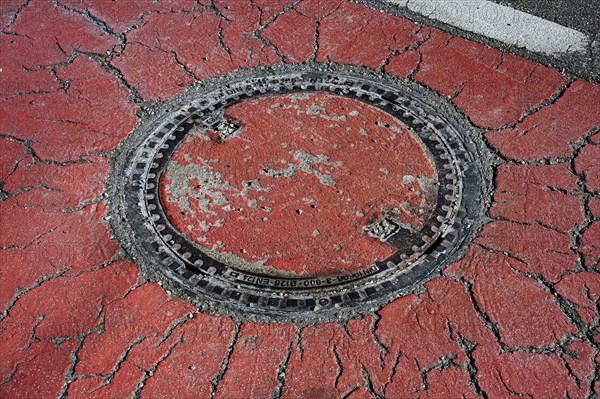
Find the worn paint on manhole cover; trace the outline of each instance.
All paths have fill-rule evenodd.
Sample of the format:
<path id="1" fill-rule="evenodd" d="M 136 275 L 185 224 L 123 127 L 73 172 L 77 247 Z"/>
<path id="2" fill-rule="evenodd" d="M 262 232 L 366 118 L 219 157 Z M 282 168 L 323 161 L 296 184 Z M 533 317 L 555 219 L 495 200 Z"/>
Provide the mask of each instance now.
<path id="1" fill-rule="evenodd" d="M 117 215 L 111 226 L 126 249 L 148 273 L 178 290 L 188 299 L 226 305 L 232 309 L 242 309 L 274 316 L 309 317 L 375 306 L 412 289 L 457 256 L 477 224 L 480 213 L 483 184 L 478 147 L 463 125 L 430 94 L 423 94 L 419 88 L 333 66 L 324 72 L 309 65 L 242 72 L 191 92 L 177 102 L 183 105 L 142 126 L 128 141 L 114 167 L 112 183 L 117 196 L 111 208 Z"/>
<path id="2" fill-rule="evenodd" d="M 175 229 L 220 261 L 234 263 L 244 270 L 284 277 L 340 276 L 363 271 L 376 261 L 388 258 L 396 252 L 395 242 L 421 231 L 435 207 L 438 185 L 435 170 L 424 147 L 399 120 L 384 111 L 358 100 L 319 91 L 315 92 L 259 96 L 229 105 L 219 117 L 235 128 L 235 135 L 222 136 L 218 126 L 207 128 L 198 120 L 172 155 L 159 180 L 159 196 L 165 215 Z"/>

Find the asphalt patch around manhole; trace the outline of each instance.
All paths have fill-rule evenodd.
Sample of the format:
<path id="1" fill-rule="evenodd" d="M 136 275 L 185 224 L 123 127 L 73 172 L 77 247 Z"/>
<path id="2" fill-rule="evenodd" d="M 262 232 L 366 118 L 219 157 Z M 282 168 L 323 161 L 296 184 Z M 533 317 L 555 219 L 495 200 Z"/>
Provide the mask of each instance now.
<path id="1" fill-rule="evenodd" d="M 120 147 L 107 184 L 110 227 L 120 244 L 151 280 L 171 288 L 173 294 L 194 304 L 203 311 L 251 320 L 285 322 L 318 322 L 351 317 L 373 311 L 397 297 L 420 290 L 423 284 L 451 262 L 460 258 L 466 246 L 479 228 L 489 197 L 491 173 L 487 161 L 490 157 L 476 132 L 447 101 L 419 85 L 359 68 L 329 64 L 306 64 L 247 69 L 205 82 L 166 104 L 158 113 L 140 126 Z M 359 102 L 386 114 L 403 125 L 421 146 L 434 169 L 437 181 L 431 208 L 418 229 L 408 226 L 386 208 L 361 221 L 355 232 L 361 238 L 387 247 L 391 255 L 374 261 L 359 270 L 328 273 L 298 274 L 274 272 L 273 268 L 249 267 L 243 257 L 235 256 L 214 246 L 204 246 L 176 227 L 176 220 L 165 211 L 167 199 L 160 189 L 173 155 L 191 135 L 201 133 L 212 143 L 245 143 L 238 137 L 244 133 L 244 123 L 227 117 L 227 108 L 244 101 L 296 93 L 322 93 Z M 198 200 L 215 202 L 215 196 Z M 400 187 L 404 176 L 395 176 Z M 236 225 L 228 226 L 232 234 Z"/>

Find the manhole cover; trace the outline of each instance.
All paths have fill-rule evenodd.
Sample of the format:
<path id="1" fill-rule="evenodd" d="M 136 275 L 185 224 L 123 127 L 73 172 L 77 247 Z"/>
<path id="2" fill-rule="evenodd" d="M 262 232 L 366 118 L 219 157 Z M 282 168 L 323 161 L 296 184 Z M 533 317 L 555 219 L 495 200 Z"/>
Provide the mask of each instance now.
<path id="1" fill-rule="evenodd" d="M 162 281 L 191 301 L 275 316 L 312 317 L 370 308 L 412 290 L 460 254 L 477 223 L 482 207 L 483 183 L 479 149 L 466 128 L 443 103 L 419 88 L 347 68 L 330 67 L 322 71 L 309 65 L 244 71 L 190 92 L 161 115 L 140 128 L 127 140 L 114 166 L 110 184 L 114 194 L 111 225 L 122 245 L 153 279 Z"/>

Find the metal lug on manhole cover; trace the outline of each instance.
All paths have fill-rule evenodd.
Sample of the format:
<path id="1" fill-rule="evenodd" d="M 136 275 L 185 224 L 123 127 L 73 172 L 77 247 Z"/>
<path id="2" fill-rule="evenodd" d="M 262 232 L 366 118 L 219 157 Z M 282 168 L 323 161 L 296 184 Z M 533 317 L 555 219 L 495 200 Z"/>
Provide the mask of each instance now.
<path id="1" fill-rule="evenodd" d="M 113 190 L 109 210 L 120 217 L 107 218 L 116 237 L 149 276 L 171 288 L 175 294 L 194 303 L 208 303 L 215 309 L 274 320 L 295 319 L 320 320 L 368 311 L 396 297 L 414 291 L 446 265 L 459 258 L 480 223 L 486 191 L 486 172 L 481 160 L 484 149 L 466 122 L 442 99 L 416 85 L 357 69 L 333 65 L 308 64 L 244 70 L 191 90 L 162 116 L 146 122 L 129 137 L 113 165 L 109 187 Z"/>
<path id="2" fill-rule="evenodd" d="M 365 229 L 370 236 L 378 238 L 384 242 L 398 231 L 399 227 L 396 223 L 386 218 L 385 218 L 369 226 L 365 227 Z"/>

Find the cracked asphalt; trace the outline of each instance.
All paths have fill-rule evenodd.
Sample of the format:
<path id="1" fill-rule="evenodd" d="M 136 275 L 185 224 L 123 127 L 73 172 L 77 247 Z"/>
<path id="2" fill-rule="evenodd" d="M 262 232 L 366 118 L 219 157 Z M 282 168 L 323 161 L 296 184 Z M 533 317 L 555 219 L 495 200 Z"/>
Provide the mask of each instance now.
<path id="1" fill-rule="evenodd" d="M 0 4 L 0 146 L 0 398 L 422 398 L 597 398 L 600 387 L 600 87 L 527 60 L 350 1 L 286 0 L 221 1 L 195 0 L 109 2 L 86 0 L 3 0 Z M 111 236 L 105 224 L 105 180 L 122 141 L 163 103 L 195 84 L 246 67 L 308 62 L 350 64 L 413 81 L 446 98 L 474 127 L 493 155 L 494 189 L 485 222 L 463 257 L 426 284 L 422 293 L 404 296 L 359 319 L 308 325 L 254 323 L 237 317 L 204 314 L 146 278 Z"/>

